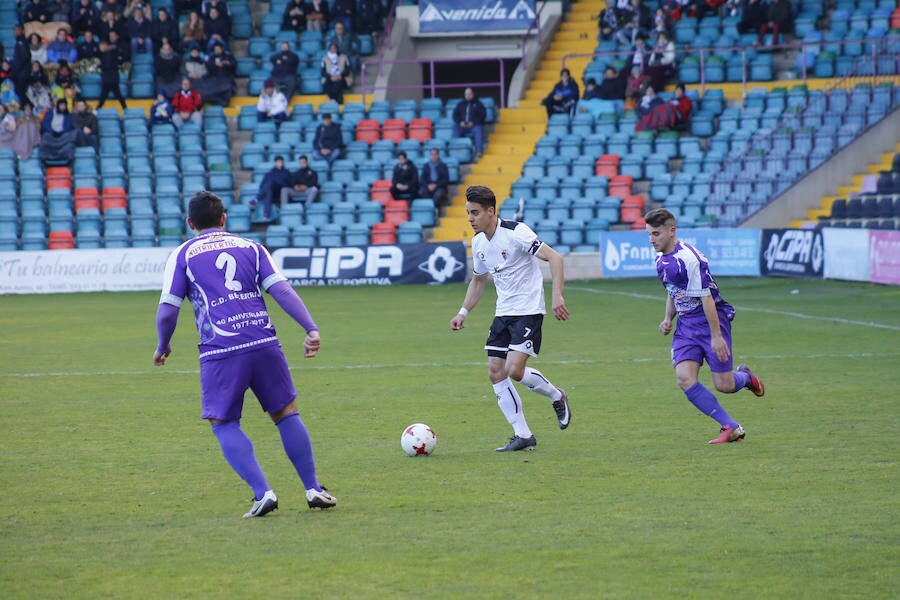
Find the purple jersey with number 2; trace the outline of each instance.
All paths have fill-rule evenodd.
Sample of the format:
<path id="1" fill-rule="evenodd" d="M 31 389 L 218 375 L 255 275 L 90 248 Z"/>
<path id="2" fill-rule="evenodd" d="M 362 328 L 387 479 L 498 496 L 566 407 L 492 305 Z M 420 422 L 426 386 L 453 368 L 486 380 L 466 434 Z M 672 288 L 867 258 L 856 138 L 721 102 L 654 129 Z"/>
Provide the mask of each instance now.
<path id="1" fill-rule="evenodd" d="M 672 300 L 678 316 L 676 329 L 672 339 L 671 357 L 673 366 L 685 360 L 693 360 L 701 364 L 706 360 L 713 372 L 724 372 L 732 369 L 732 356 L 725 361 L 720 361 L 712 350 L 709 325 L 702 307 L 702 296 L 712 296 L 719 314 L 720 330 L 730 351 L 731 346 L 731 323 L 735 314 L 734 308 L 721 297 L 716 283 L 710 272 L 708 260 L 697 248 L 678 240 L 672 253 L 658 255 L 656 261 L 659 278 Z"/>
<path id="2" fill-rule="evenodd" d="M 170 256 L 166 266 L 160 302 L 180 307 L 186 296 L 193 307 L 200 340 L 199 345 L 201 361 L 232 356 L 271 344 L 278 344 L 275 329 L 271 322 L 261 293 L 285 278 L 275 267 L 267 250 L 260 244 L 220 230 L 210 230 L 182 244 Z"/>

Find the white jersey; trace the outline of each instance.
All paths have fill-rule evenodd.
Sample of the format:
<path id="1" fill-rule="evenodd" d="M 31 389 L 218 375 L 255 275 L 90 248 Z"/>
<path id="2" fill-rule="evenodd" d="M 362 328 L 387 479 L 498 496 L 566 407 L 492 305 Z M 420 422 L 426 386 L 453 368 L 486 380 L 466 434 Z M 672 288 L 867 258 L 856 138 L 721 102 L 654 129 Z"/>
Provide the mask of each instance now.
<path id="1" fill-rule="evenodd" d="M 535 255 L 543 244 L 538 238 L 535 232 L 523 223 L 500 219 L 493 236 L 490 241 L 483 232 L 473 237 L 472 244 L 474 274 L 479 275 L 491 274 L 497 291 L 495 316 L 514 316 L 540 314 L 546 314 L 542 273 Z"/>

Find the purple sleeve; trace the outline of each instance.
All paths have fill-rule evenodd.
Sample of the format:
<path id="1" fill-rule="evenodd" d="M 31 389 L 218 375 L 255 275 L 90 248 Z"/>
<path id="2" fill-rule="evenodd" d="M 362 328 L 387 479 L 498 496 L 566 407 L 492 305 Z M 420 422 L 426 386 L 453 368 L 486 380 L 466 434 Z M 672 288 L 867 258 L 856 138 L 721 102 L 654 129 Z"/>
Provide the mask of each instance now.
<path id="1" fill-rule="evenodd" d="M 158 307 L 157 318 L 158 344 L 157 351 L 161 353 L 165 352 L 169 347 L 170 342 L 176 328 L 180 307 L 165 303 L 161 303 Z"/>
<path id="2" fill-rule="evenodd" d="M 318 331 L 318 327 L 313 320 L 308 310 L 300 297 L 287 281 L 282 280 L 275 283 L 268 288 L 268 291 L 279 305 L 296 321 L 304 328 L 307 333 L 314 331 Z"/>

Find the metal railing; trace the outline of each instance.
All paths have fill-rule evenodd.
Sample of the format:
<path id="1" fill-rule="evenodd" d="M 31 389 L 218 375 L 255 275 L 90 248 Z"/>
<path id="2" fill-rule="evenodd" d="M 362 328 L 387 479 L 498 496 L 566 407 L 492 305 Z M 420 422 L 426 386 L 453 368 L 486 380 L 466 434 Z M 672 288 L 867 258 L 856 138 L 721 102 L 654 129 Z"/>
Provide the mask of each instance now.
<path id="1" fill-rule="evenodd" d="M 502 58 L 467 58 L 465 59 L 400 59 L 388 61 L 382 60 L 375 62 L 363 63 L 361 67 L 361 88 L 362 102 L 365 103 L 368 95 L 377 89 L 394 90 L 418 90 L 427 91 L 432 98 L 437 97 L 438 90 L 450 89 L 481 88 L 499 89 L 500 108 L 506 107 L 506 84 L 505 73 L 506 67 Z M 497 82 L 471 82 L 449 83 L 436 83 L 435 69 L 438 64 L 459 63 L 493 62 L 497 61 L 499 65 L 499 76 Z M 430 83 L 422 84 L 403 84 L 379 86 L 380 85 L 370 86 L 366 83 L 366 71 L 369 66 L 377 66 L 380 72 L 384 64 L 417 65 L 428 64 L 430 76 Z"/>

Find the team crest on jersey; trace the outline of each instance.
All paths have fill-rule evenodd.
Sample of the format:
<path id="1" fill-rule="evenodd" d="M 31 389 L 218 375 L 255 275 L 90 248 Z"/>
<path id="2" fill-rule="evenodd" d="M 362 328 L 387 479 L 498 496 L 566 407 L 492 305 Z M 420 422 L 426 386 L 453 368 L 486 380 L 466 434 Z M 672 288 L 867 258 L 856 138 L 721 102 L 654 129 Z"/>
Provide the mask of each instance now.
<path id="1" fill-rule="evenodd" d="M 508 259 L 508 253 L 506 250 L 502 250 L 500 254 L 504 261 Z"/>

